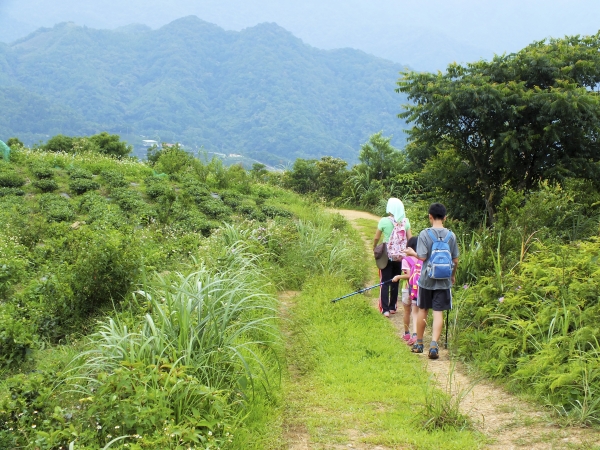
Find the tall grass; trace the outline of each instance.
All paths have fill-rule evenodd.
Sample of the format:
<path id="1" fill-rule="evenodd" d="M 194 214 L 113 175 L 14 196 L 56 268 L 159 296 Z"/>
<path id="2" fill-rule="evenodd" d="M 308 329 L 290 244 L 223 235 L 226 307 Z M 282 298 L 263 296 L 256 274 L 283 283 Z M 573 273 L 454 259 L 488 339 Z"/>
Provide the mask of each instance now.
<path id="1" fill-rule="evenodd" d="M 174 435 L 177 443 L 212 442 L 223 446 L 233 438 L 232 431 L 241 417 L 243 404 L 260 388 L 264 395 L 270 395 L 277 370 L 278 334 L 275 324 L 276 311 L 273 298 L 264 289 L 264 278 L 250 255 L 238 245 L 238 252 L 227 269 L 217 272 L 202 267 L 188 275 L 179 274 L 159 276 L 142 289 L 135 292 L 135 304 L 146 313 L 139 319 L 123 316 L 108 319 L 90 339 L 90 349 L 82 354 L 72 370 L 71 383 L 79 394 L 91 400 L 85 411 L 91 417 L 101 417 L 108 429 L 118 428 L 125 435 L 154 434 L 157 420 L 164 421 L 164 426 L 172 431 L 163 445 Z M 137 410 L 135 421 L 127 418 Z M 108 433 L 101 437 L 107 442 L 110 438 Z"/>

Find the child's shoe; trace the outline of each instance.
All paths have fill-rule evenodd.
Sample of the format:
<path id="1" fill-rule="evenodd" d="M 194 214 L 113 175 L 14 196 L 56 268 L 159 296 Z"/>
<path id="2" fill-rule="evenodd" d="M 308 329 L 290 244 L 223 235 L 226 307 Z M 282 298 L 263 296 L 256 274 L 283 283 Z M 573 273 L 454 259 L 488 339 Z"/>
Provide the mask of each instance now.
<path id="1" fill-rule="evenodd" d="M 388 317 L 390 317 L 390 313 L 387 311 L 383 313 L 384 317 L 390 318 Z"/>
<path id="2" fill-rule="evenodd" d="M 408 342 L 411 338 L 410 333 L 405 333 L 402 337 L 403 340 L 408 343 Z"/>
<path id="3" fill-rule="evenodd" d="M 410 339 L 406 341 L 407 345 L 412 346 L 417 342 L 417 337 L 418 336 L 414 335 L 413 336 L 409 338 Z"/>

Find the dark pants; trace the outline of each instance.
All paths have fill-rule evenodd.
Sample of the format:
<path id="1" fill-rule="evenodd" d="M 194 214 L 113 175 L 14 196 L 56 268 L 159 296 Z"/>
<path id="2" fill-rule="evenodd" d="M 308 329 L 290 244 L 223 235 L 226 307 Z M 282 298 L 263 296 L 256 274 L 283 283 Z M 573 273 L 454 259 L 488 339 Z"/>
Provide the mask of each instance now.
<path id="1" fill-rule="evenodd" d="M 399 283 L 395 283 L 391 282 L 383 285 L 380 288 L 380 297 L 379 302 L 380 312 L 384 313 L 392 310 L 396 310 L 398 301 Z M 380 269 L 380 282 L 391 280 L 394 276 L 401 274 L 401 262 L 389 261 L 387 265 L 384 269 Z"/>

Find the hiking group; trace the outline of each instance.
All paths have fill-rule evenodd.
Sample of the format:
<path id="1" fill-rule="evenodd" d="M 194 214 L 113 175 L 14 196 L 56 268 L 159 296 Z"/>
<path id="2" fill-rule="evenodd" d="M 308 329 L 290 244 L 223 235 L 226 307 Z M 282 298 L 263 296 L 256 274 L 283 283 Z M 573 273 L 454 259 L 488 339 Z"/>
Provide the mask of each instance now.
<path id="1" fill-rule="evenodd" d="M 413 353 L 424 353 L 423 335 L 425 331 L 429 309 L 433 310 L 432 338 L 428 352 L 429 359 L 437 359 L 439 355 L 438 341 L 443 327 L 443 312 L 452 309 L 452 295 L 451 288 L 454 283 L 459 253 L 455 235 L 444 226 L 447 210 L 441 203 L 431 203 L 428 212 L 431 227 L 422 230 L 416 238 L 412 234 L 410 221 L 406 218 L 403 202 L 396 198 L 389 198 L 385 212 L 390 215 L 380 220 L 374 237 L 373 248 L 380 276 L 381 287 L 379 301 L 380 312 L 386 317 L 396 313 L 399 291 L 404 311 L 404 332 L 403 339 L 410 345 Z M 409 329 L 412 317 L 412 335 Z M 399 289 L 401 280 L 405 288 Z M 383 243 L 378 243 L 383 235 Z"/>

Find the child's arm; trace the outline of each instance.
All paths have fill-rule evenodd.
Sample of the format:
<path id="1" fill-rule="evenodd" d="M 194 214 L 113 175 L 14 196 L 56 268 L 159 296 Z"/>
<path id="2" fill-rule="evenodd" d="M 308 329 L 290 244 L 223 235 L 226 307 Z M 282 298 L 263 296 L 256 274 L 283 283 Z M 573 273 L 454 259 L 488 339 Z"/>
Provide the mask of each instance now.
<path id="1" fill-rule="evenodd" d="M 401 275 L 397 275 L 392 278 L 392 282 L 398 282 L 401 280 L 407 280 L 410 278 L 408 273 L 405 270 Z"/>

